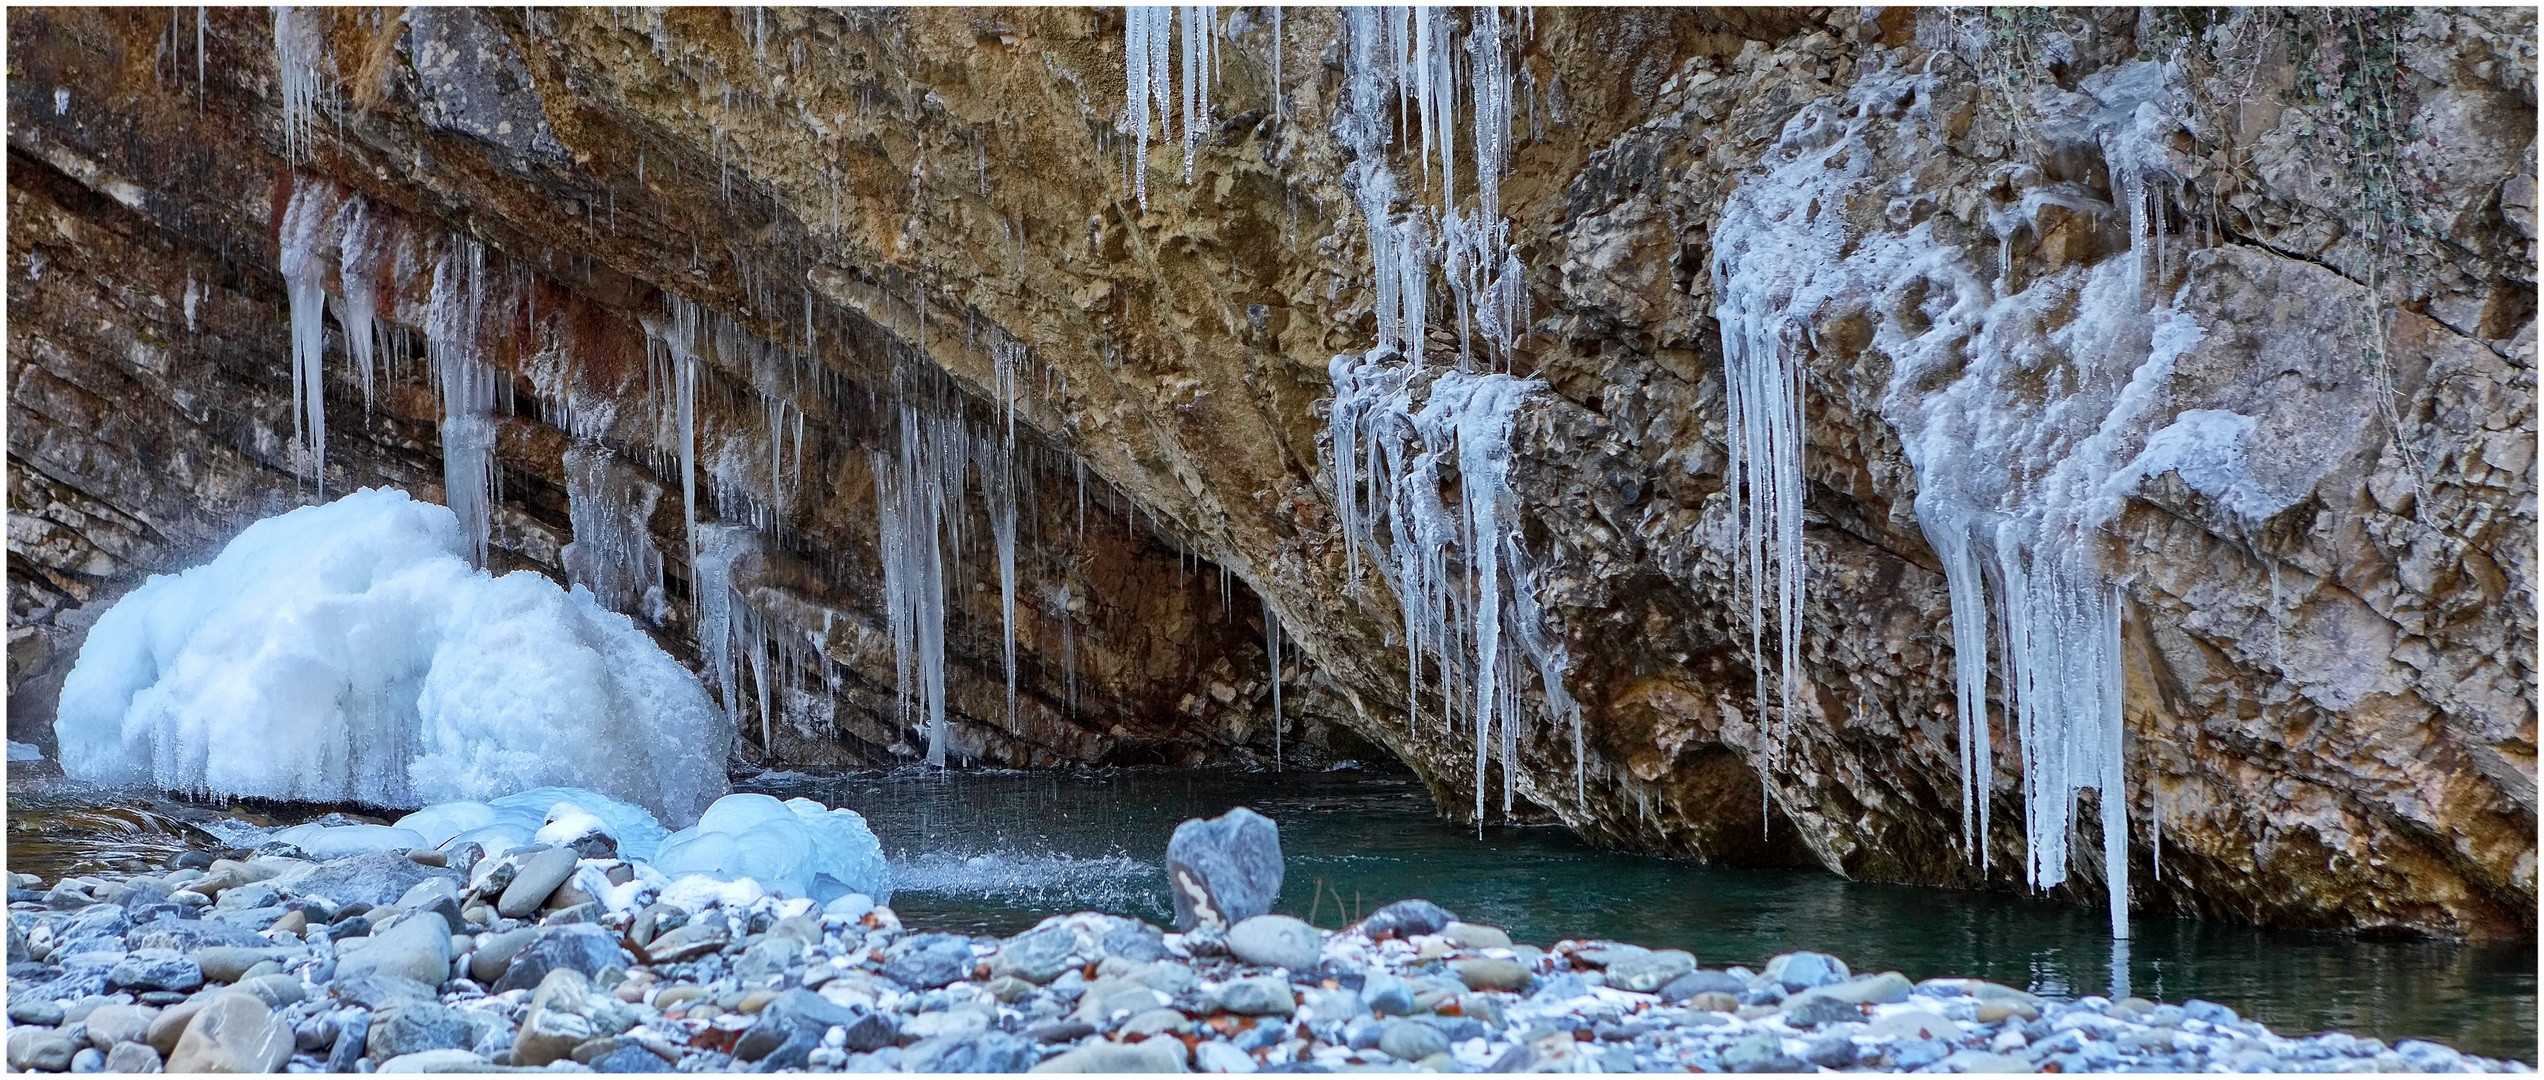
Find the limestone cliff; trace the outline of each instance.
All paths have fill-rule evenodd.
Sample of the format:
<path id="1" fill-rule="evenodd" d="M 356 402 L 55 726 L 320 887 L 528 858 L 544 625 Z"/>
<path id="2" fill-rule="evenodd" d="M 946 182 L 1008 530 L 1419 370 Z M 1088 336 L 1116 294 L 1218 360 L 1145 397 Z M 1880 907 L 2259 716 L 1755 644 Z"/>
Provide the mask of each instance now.
<path id="1" fill-rule="evenodd" d="M 824 766 L 913 760 L 927 739 L 895 655 L 885 518 L 913 458 L 962 485 L 946 561 L 946 701 L 955 758 L 1002 764 L 1271 762 L 1393 755 L 1420 771 L 1451 813 L 1501 789 L 1501 751 L 1480 777 L 1468 727 L 1411 709 L 1397 598 L 1344 550 L 1327 363 L 1380 337 L 1380 288 L 1353 189 L 1351 33 L 1332 10 L 1224 12 L 1206 122 L 1151 139 L 1138 197 L 1119 10 L 345 9 L 297 14 L 281 34 L 267 10 L 17 10 L 10 13 L 11 733 L 34 738 L 84 619 L 146 573 L 188 564 L 249 520 L 313 497 L 317 459 L 295 434 L 289 312 L 294 280 L 326 292 L 324 485 L 446 493 L 435 269 L 454 251 L 482 251 L 488 302 L 465 336 L 498 377 L 491 563 L 615 587 L 710 676 L 731 640 L 749 764 Z M 1545 380 L 1510 432 L 1519 533 L 1581 727 L 1524 691 L 1514 810 L 1628 848 L 1738 862 L 1812 862 L 1859 878 L 2021 887 L 2027 804 L 2016 720 L 1996 686 L 1988 870 L 1965 855 L 1947 510 L 2025 496 L 2102 432 L 2091 528 L 2076 535 L 2114 597 L 2128 857 L 2136 907 L 2291 925 L 2531 935 L 2535 913 L 2533 15 L 2511 10 L 2246 14 L 2215 22 L 2128 10 L 1994 17 L 1873 9 L 1545 10 L 1511 27 L 1510 162 L 1499 191 L 1533 316 L 1509 349 L 1512 369 Z M 1799 375 L 1800 559 L 1791 707 L 1773 626 L 1754 639 L 1726 434 L 1726 310 Z M 1008 707 L 995 512 L 1014 485 L 1018 704 Z M 1392 113 L 1406 206 L 1434 198 L 1412 115 Z M 2115 281 L 2197 333 L 2098 321 Z M 295 219 L 347 234 L 370 238 L 284 272 Z M 743 526 L 729 575 L 693 558 L 692 519 Z M 2159 352 L 2162 398 L 2119 424 L 2101 410 Z M 385 329 L 373 384 L 351 358 L 365 296 Z M 1293 643 L 1275 734 L 1264 612 Z M 701 641 L 702 617 L 729 586 L 741 613 Z M 1430 319 L 1430 354 L 1457 355 L 1460 326 Z M 1807 277 L 1732 297 L 1749 268 Z"/>

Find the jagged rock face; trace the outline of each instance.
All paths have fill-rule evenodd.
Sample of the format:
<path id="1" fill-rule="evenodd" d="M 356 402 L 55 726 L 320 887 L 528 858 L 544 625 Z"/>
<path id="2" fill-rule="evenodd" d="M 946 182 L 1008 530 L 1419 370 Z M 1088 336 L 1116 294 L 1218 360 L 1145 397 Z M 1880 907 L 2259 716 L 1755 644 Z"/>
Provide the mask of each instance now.
<path id="1" fill-rule="evenodd" d="M 2131 876 L 2139 909 L 2297 925 L 2531 935 L 2535 912 L 2533 14 L 2422 10 L 2394 24 L 2421 227 L 2377 263 L 2342 152 L 2298 99 L 2298 34 L 2229 23 L 2209 32 L 2250 62 L 2169 68 L 2162 100 L 2237 102 L 2187 117 L 2153 162 L 2114 159 L 2112 89 L 2167 46 L 2137 12 L 2083 12 L 2013 95 L 2001 67 L 1933 12 L 1539 11 L 1521 37 L 1514 165 L 1502 188 L 1538 314 L 1517 365 L 1549 383 L 1514 431 L 1524 531 L 1583 726 L 1538 715 L 1520 744 L 1519 802 L 1607 844 L 1725 861 L 1815 863 L 1859 878 L 2019 887 L 2024 847 L 2020 754 L 1998 716 L 1988 871 L 1964 855 L 1950 597 L 1921 503 L 1934 404 L 1969 374 L 1931 359 L 2035 342 L 2039 411 L 2092 390 L 2059 385 L 2094 279 L 2136 259 L 2145 289 L 2203 331 L 2173 362 L 2161 410 L 2114 428 L 2124 462 L 2184 411 L 2248 416 L 2236 486 L 2194 469 L 2154 470 L 2121 489 L 2089 546 L 2119 597 Z M 759 526 L 765 554 L 735 568 L 745 600 L 803 662 L 765 735 L 746 712 L 746 755 L 789 766 L 896 760 L 920 738 L 895 706 L 870 453 L 895 453 L 904 401 L 995 431 L 1011 399 L 1029 459 L 1020 720 L 1006 720 L 995 570 L 975 497 L 949 625 L 956 746 L 1001 763 L 1257 760 L 1271 749 L 1259 594 L 1299 647 L 1284 701 L 1309 761 L 1383 746 L 1460 813 L 1478 781 L 1466 730 L 1408 716 L 1400 618 L 1375 575 L 1348 577 L 1321 410 L 1328 357 L 1371 347 L 1374 292 L 1334 124 L 1347 92 L 1335 14 L 1293 9 L 1280 27 L 1282 108 L 1272 109 L 1274 26 L 1232 13 L 1208 131 L 1185 184 L 1180 133 L 1151 145 L 1145 210 L 1130 185 L 1118 11 L 415 11 L 403 21 L 347 12 L 324 19 L 320 113 L 308 161 L 287 162 L 272 30 L 263 12 L 214 12 L 198 83 L 190 15 L 172 27 L 111 11 L 11 14 L 11 737 L 98 602 L 297 499 L 277 227 L 304 184 L 360 195 L 423 251 L 474 235 L 520 284 L 520 329 L 485 336 L 518 400 L 499 428 L 498 564 L 565 575 L 570 450 L 581 437 L 653 505 L 644 522 L 669 576 L 657 636 L 694 650 L 679 467 L 646 339 L 672 294 L 823 374 L 792 383 L 719 361 L 700 397 L 702 517 Z M 1717 256 L 1791 223 L 1727 210 L 1826 183 L 1826 283 L 1776 328 L 1803 368 L 1806 596 L 1795 707 L 1764 725 L 1729 493 Z M 438 399 L 409 346 L 366 411 L 339 341 L 330 344 L 328 490 L 385 482 L 439 494 Z M 1945 285 L 2031 304 L 2024 327 L 1934 331 Z M 774 398 L 804 417 L 801 481 L 769 462 Z M 421 332 L 428 272 L 383 290 L 383 318 Z M 2157 257 L 2121 180 L 2148 176 L 2168 247 Z M 1013 395 L 998 389 L 1002 342 L 1032 349 Z M 1914 241 L 1930 258 L 1909 274 L 1866 255 Z M 2380 359 L 2366 311 L 2372 283 L 2390 315 Z M 1094 495 L 1080 540 L 1074 479 L 1083 461 Z M 1840 151 L 1835 181 L 1791 173 Z"/>

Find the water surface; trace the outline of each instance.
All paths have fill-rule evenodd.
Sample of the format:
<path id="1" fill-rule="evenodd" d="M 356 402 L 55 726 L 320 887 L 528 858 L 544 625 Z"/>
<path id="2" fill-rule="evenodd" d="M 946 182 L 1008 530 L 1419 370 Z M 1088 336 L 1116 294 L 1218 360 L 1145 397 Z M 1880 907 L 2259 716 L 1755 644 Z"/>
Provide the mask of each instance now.
<path id="1" fill-rule="evenodd" d="M 866 815 L 895 861 L 898 910 L 911 925 L 1010 934 L 1052 913 L 1098 908 L 1168 923 L 1172 909 L 1161 866 L 1165 841 L 1178 822 L 1245 804 L 1279 822 L 1288 871 L 1278 909 L 1330 928 L 1392 900 L 1419 895 L 1541 946 L 1566 938 L 1604 937 L 1692 951 L 1706 966 L 1757 965 L 1776 953 L 1806 948 L 1835 954 L 1859 970 L 1897 969 L 1914 978 L 1971 975 L 2060 997 L 2131 992 L 2157 1000 L 2213 999 L 2288 1035 L 2336 1029 L 2388 1039 L 2433 1038 L 2474 1054 L 2537 1060 L 2536 946 L 2374 940 L 2140 916 L 2117 969 L 2104 911 L 2002 894 L 1851 882 L 1819 871 L 1730 869 L 1594 849 L 1555 828 L 1461 828 L 1439 819 L 1418 780 L 1386 773 L 1242 774 L 1143 771 L 1093 774 L 852 775 L 826 778 L 772 775 L 741 786 L 846 805 Z"/>

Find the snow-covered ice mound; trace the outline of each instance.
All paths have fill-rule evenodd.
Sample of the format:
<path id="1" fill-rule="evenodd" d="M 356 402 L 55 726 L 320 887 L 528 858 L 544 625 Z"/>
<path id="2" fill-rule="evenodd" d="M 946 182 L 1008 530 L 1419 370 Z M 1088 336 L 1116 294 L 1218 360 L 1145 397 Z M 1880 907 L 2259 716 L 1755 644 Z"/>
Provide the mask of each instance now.
<path id="1" fill-rule="evenodd" d="M 56 727 L 63 769 L 73 779 L 215 794 L 398 806 L 485 798 L 550 785 L 585 788 L 639 804 L 667 821 L 686 822 L 727 789 L 723 769 L 734 727 L 694 677 L 625 618 L 532 572 L 490 576 L 469 566 L 458 522 L 449 510 L 389 489 L 365 489 L 326 505 L 303 508 L 252 524 L 208 565 L 152 578 L 100 617 L 64 685 Z M 529 811 L 533 831 L 549 807 Z"/>
<path id="2" fill-rule="evenodd" d="M 620 854 L 630 859 L 651 860 L 667 832 L 646 809 L 590 790 L 558 787 L 540 787 L 484 802 L 458 801 L 431 805 L 399 819 L 395 827 L 415 831 L 429 847 L 444 847 L 455 841 L 474 842 L 489 853 L 548 840 L 541 834 L 575 812 L 598 820 L 600 830 L 616 841 Z M 563 840 L 570 841 L 584 830 L 568 828 Z"/>
<path id="3" fill-rule="evenodd" d="M 822 904 L 851 893 L 865 894 L 878 903 L 889 903 L 892 889 L 880 844 L 860 814 L 846 809 L 830 809 L 810 799 L 781 800 L 762 794 L 731 794 L 716 801 L 693 826 L 665 838 L 652 861 L 653 868 L 671 879 L 696 874 L 727 881 L 748 877 L 774 895 L 809 898 Z"/>

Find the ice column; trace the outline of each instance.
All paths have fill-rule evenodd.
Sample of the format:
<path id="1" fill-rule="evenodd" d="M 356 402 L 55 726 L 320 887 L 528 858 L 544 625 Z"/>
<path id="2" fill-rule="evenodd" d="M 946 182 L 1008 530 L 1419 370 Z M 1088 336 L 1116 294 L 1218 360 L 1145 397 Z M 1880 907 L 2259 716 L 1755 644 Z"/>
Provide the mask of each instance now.
<path id="1" fill-rule="evenodd" d="M 326 260 L 334 248 L 335 200 L 322 183 L 297 182 L 285 211 L 281 232 L 280 270 L 286 282 L 289 313 L 295 436 L 313 461 L 318 501 L 325 502 L 324 483 L 325 428 L 323 363 Z"/>
<path id="2" fill-rule="evenodd" d="M 486 292 L 484 248 L 473 239 L 455 235 L 447 241 L 435 273 L 426 319 L 426 344 L 444 407 L 441 427 L 446 503 L 459 520 L 473 565 L 483 567 L 487 563 L 494 481 L 494 413 L 497 372 L 480 358 L 478 336 Z"/>

